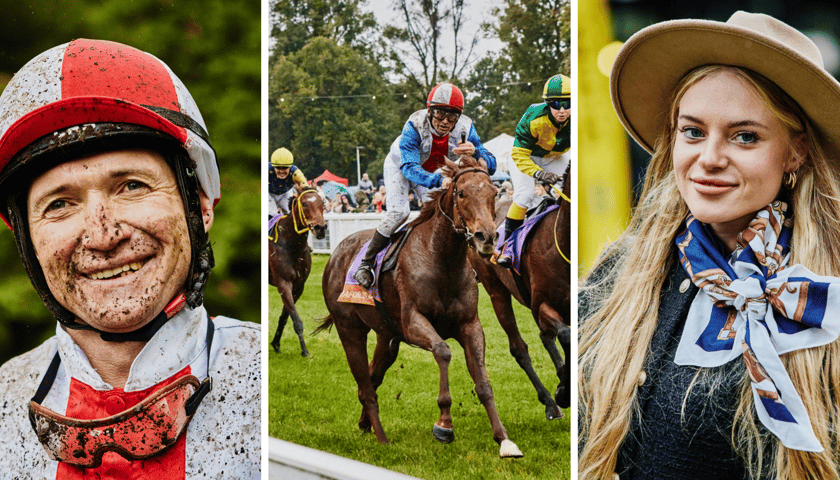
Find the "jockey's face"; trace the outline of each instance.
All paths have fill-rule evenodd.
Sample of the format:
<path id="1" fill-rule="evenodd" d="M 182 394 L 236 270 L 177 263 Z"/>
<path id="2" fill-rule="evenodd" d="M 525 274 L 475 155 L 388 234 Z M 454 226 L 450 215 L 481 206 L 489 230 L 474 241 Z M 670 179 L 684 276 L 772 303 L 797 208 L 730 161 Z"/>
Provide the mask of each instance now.
<path id="1" fill-rule="evenodd" d="M 35 179 L 29 190 L 27 208 L 31 239 L 48 286 L 59 303 L 76 315 L 78 319 L 103 331 L 116 332 L 132 331 L 148 323 L 184 288 L 189 265 L 191 248 L 182 200 L 173 171 L 159 153 L 145 150 L 124 150 L 97 154 L 60 164 Z M 212 211 L 205 196 L 201 198 L 205 212 L 205 228 L 212 224 Z"/>
<path id="2" fill-rule="evenodd" d="M 289 175 L 290 171 L 290 167 L 278 167 L 274 166 L 274 171 L 277 177 L 281 179 L 285 179 Z"/>
<path id="3" fill-rule="evenodd" d="M 550 110 L 552 116 L 556 122 L 560 123 L 564 123 L 570 117 L 571 113 L 571 103 L 566 100 L 553 101 L 549 102 Z"/>
<path id="4" fill-rule="evenodd" d="M 430 116 L 431 125 L 438 134 L 442 136 L 448 134 L 456 124 L 460 116 L 461 115 L 456 112 L 449 111 L 438 108 L 432 108 L 430 111 L 431 115 Z"/>

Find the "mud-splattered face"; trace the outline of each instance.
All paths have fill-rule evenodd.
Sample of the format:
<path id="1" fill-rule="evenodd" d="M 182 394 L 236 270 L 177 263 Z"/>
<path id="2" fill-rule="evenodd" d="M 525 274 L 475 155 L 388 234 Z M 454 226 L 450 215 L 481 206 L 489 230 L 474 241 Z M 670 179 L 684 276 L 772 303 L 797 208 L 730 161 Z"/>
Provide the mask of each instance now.
<path id="1" fill-rule="evenodd" d="M 183 287 L 190 262 L 190 245 L 183 204 L 173 172 L 159 153 L 141 150 L 127 150 L 98 154 L 61 164 L 38 177 L 30 187 L 27 206 L 31 238 L 49 288 L 57 300 L 81 320 L 101 330 L 115 332 L 133 331 L 151 321 Z"/>

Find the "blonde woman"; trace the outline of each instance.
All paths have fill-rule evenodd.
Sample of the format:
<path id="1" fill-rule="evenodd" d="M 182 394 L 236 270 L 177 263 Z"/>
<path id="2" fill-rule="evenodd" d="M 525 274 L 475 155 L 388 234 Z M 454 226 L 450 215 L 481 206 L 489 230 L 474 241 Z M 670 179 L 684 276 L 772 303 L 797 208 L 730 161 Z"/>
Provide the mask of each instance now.
<path id="1" fill-rule="evenodd" d="M 612 69 L 611 88 L 616 112 L 631 136 L 653 155 L 630 226 L 590 272 L 581 291 L 579 361 L 580 422 L 579 479 L 735 478 L 838 479 L 840 408 L 840 242 L 840 84 L 823 69 L 819 50 L 804 34 L 767 15 L 737 12 L 726 23 L 695 20 L 668 21 L 641 30 L 624 45 Z"/>

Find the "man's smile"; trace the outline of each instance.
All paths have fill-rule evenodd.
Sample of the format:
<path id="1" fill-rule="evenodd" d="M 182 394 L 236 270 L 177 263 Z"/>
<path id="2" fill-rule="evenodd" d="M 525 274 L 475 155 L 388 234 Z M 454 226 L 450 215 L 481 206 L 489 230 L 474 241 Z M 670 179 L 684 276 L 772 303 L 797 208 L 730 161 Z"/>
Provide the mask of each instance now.
<path id="1" fill-rule="evenodd" d="M 95 280 L 108 279 L 127 275 L 140 269 L 145 264 L 145 260 L 142 261 L 132 262 L 112 269 L 104 270 L 89 274 L 82 274 L 86 277 Z"/>

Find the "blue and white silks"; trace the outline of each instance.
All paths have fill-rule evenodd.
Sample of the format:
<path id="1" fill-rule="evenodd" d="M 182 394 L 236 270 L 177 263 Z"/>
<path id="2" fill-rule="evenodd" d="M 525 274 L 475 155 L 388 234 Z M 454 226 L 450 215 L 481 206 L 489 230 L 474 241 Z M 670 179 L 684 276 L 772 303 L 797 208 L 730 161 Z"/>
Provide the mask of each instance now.
<path id="1" fill-rule="evenodd" d="M 711 229 L 689 214 L 686 220 L 686 229 L 677 236 L 680 261 L 692 280 L 700 289 L 690 308 L 683 333 L 675 358 L 676 364 L 709 367 L 721 366 L 742 354 L 750 377 L 755 405 L 759 419 L 787 448 L 817 452 L 824 449 L 814 434 L 808 414 L 778 355 L 788 352 L 827 344 L 840 337 L 840 278 L 816 275 L 801 265 L 789 266 L 789 246 L 792 233 L 791 220 L 785 218 L 787 204 L 776 201 L 758 212 L 746 230 L 739 235 L 737 248 L 727 259 Z"/>

